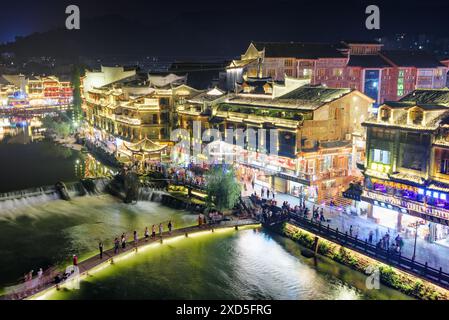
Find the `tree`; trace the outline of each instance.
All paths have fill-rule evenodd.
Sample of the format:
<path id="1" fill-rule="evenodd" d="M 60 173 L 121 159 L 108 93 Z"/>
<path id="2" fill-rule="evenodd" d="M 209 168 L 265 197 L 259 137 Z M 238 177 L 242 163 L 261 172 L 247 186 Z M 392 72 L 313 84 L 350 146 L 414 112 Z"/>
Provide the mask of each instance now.
<path id="1" fill-rule="evenodd" d="M 231 209 L 236 205 L 241 194 L 241 187 L 236 178 L 235 172 L 233 167 L 228 167 L 224 165 L 219 165 L 212 168 L 207 176 L 207 182 L 206 187 L 207 195 L 206 200 L 209 208 L 215 206 L 216 209 L 220 211 L 225 211 Z"/>
<path id="2" fill-rule="evenodd" d="M 80 85 L 80 75 L 79 66 L 75 65 L 72 72 L 72 81 L 71 81 L 73 93 L 72 115 L 72 118 L 74 122 L 78 122 L 78 121 L 82 120 L 82 103 Z"/>

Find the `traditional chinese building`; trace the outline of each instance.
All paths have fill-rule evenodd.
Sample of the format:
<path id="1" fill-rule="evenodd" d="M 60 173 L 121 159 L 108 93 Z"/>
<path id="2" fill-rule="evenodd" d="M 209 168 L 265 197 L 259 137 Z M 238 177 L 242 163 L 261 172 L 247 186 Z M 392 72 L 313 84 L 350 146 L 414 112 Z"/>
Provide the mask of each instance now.
<path id="1" fill-rule="evenodd" d="M 56 106 L 67 107 L 71 102 L 73 98 L 73 94 L 70 81 L 61 81 L 57 76 L 47 76 L 43 77 L 37 76 L 28 79 L 26 87 L 26 93 L 28 96 L 30 106 L 34 107 L 47 106 Z"/>
<path id="2" fill-rule="evenodd" d="M 127 143 L 138 143 L 144 139 L 148 139 L 163 146 L 171 145 L 170 133 L 174 125 L 175 107 L 178 101 L 182 101 L 201 92 L 178 82 L 180 80 L 177 76 L 171 75 L 163 76 L 159 75 L 155 76 L 139 73 L 100 87 L 93 87 L 84 94 L 84 107 L 86 111 L 86 118 L 91 130 L 90 135 L 93 139 L 112 151 L 116 151 Z"/>
<path id="3" fill-rule="evenodd" d="M 416 228 L 419 235 L 431 241 L 442 239 L 448 237 L 449 213 L 449 89 L 436 90 L 420 89 L 410 93 L 396 102 L 387 102 L 380 106 L 378 115 L 362 123 L 367 129 L 367 155 L 364 170 L 364 189 L 361 199 L 364 203 L 369 203 L 368 210 L 368 217 L 381 224 L 400 231 L 413 233 Z"/>
<path id="4" fill-rule="evenodd" d="M 421 50 L 416 51 L 404 50 L 382 50 L 382 44 L 375 42 L 344 41 L 337 45 L 310 43 L 293 43 L 252 42 L 240 59 L 232 61 L 227 68 L 227 85 L 229 89 L 234 89 L 237 83 L 242 82 L 245 77 L 270 77 L 274 80 L 283 80 L 286 76 L 296 78 L 310 78 L 312 84 L 319 84 L 335 88 L 350 88 L 358 90 L 373 98 L 378 104 L 388 100 L 394 101 L 406 95 L 417 88 L 445 88 L 448 68 L 429 53 Z"/>
<path id="5" fill-rule="evenodd" d="M 72 102 L 73 94 L 70 81 L 64 81 L 55 76 L 35 76 L 27 79 L 24 75 L 2 75 L 0 81 L 0 86 L 2 105 L 9 107 L 19 107 L 23 108 L 30 107 L 35 107 L 39 108 L 44 107 L 66 107 Z"/>
<path id="6" fill-rule="evenodd" d="M 245 92 L 230 95 L 212 110 L 213 126 L 224 132 L 228 129 L 241 129 L 246 133 L 248 129 L 253 129 L 256 134 L 254 143 L 250 143 L 250 137 L 244 136 L 244 147 L 236 147 L 235 153 L 241 156 L 237 160 L 241 165 L 252 169 L 257 184 L 299 197 L 304 197 L 311 201 L 329 201 L 339 196 L 342 187 L 347 185 L 355 176 L 357 158 L 363 159 L 364 144 L 358 144 L 362 147 L 357 149 L 355 140 L 365 138 L 361 124 L 367 117 L 373 100 L 356 90 L 303 85 L 274 98 L 273 92 L 280 91 L 274 83 L 259 86 L 268 90 L 261 93 Z M 269 129 L 276 129 L 277 134 L 274 141 Z M 275 154 L 268 151 L 277 148 Z"/>

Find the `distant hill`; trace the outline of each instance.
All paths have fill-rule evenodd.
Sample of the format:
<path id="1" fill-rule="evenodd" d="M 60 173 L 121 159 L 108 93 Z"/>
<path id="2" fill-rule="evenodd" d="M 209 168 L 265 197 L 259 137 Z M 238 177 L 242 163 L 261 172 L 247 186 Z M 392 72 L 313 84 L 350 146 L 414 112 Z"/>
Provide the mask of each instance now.
<path id="1" fill-rule="evenodd" d="M 0 46 L 0 51 L 6 51 L 13 52 L 18 56 L 50 56 L 73 57 L 81 55 L 91 56 L 112 53 L 125 53 L 152 50 L 152 45 L 148 42 L 142 39 L 141 34 L 147 27 L 139 22 L 126 19 L 118 15 L 109 15 L 91 19 L 81 20 L 81 26 L 80 30 L 69 30 L 62 28 L 52 30 L 40 33 L 34 33 L 28 36 L 22 37 L 17 37 L 15 42 Z"/>
<path id="2" fill-rule="evenodd" d="M 68 30 L 63 27 L 45 32 L 35 33 L 22 37 L 17 37 L 15 42 L 0 45 L 0 52 L 14 52 L 18 57 L 43 56 L 63 57 L 67 58 L 81 56 L 95 56 L 121 54 L 144 54 L 152 56 L 211 56 L 216 55 L 223 56 L 238 53 L 247 43 L 247 39 L 242 39 L 237 51 L 229 46 L 229 41 L 223 41 L 228 35 L 222 33 L 220 37 L 209 27 L 218 23 L 210 17 L 202 17 L 193 15 L 177 17 L 166 23 L 160 23 L 152 22 L 152 18 L 142 22 L 125 18 L 119 15 L 107 15 L 88 19 L 81 20 L 81 30 Z"/>

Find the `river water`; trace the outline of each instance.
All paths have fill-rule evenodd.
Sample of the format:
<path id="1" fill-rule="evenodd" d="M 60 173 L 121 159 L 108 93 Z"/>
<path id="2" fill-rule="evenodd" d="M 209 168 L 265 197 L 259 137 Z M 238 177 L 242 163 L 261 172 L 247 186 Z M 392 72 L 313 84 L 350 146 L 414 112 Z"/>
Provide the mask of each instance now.
<path id="1" fill-rule="evenodd" d="M 105 173 L 109 169 L 93 159 L 94 158 L 78 151 L 63 147 L 43 138 L 42 133 L 39 132 L 39 118 L 30 118 L 24 119 L 11 120 L 10 125 L 0 125 L 0 193 L 49 185 L 53 185 L 59 181 L 70 182 L 79 180 L 80 178 L 97 176 Z M 2 124 L 5 118 L 0 118 L 0 124 Z"/>
<path id="2" fill-rule="evenodd" d="M 91 275 L 87 280 L 81 282 L 79 290 L 61 289 L 48 296 L 47 299 L 284 299 L 315 300 L 404 299 L 408 298 L 398 292 L 384 287 L 379 290 L 367 290 L 365 286 L 365 276 L 323 258 L 314 263 L 313 259 L 307 259 L 300 255 L 300 247 L 290 240 L 261 230 L 230 230 L 225 232 L 180 239 L 172 243 L 159 245 Z"/>

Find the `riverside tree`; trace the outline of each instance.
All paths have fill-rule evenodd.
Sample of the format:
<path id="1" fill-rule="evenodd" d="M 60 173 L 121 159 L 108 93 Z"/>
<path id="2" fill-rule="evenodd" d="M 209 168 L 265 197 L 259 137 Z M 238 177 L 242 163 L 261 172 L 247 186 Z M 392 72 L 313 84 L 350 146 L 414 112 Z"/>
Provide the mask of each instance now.
<path id="1" fill-rule="evenodd" d="M 75 65 L 72 72 L 72 81 L 71 81 L 73 93 L 72 115 L 72 119 L 74 122 L 78 122 L 83 119 L 82 118 L 82 103 L 80 85 L 80 75 L 79 66 Z"/>
<path id="2" fill-rule="evenodd" d="M 223 212 L 232 209 L 236 205 L 241 194 L 241 187 L 236 178 L 234 167 L 229 167 L 225 165 L 219 165 L 213 167 L 209 172 L 207 176 L 207 181 L 206 188 L 207 194 L 206 201 L 209 208 L 215 207 L 218 210 Z"/>

